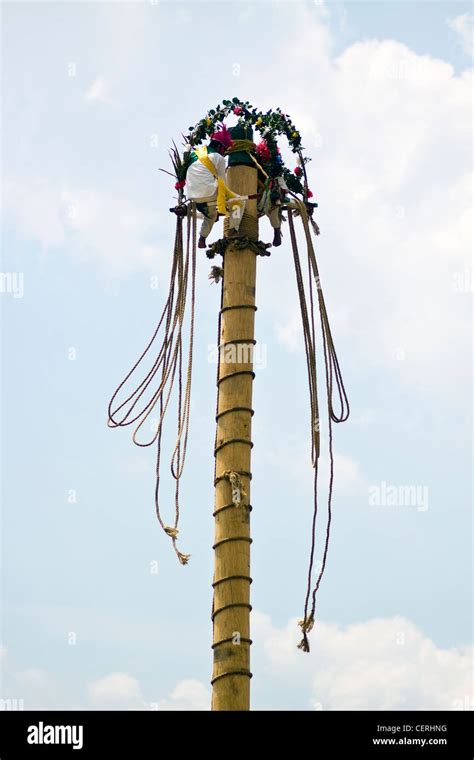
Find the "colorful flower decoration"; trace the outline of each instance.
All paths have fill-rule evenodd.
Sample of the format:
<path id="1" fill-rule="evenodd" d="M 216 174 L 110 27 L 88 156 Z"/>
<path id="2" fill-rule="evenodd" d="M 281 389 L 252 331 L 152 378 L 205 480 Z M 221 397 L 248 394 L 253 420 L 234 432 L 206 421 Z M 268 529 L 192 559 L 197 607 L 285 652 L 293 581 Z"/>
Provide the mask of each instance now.
<path id="1" fill-rule="evenodd" d="M 261 163 L 266 164 L 271 161 L 271 153 L 266 140 L 263 139 L 256 147 L 256 154 L 257 158 Z"/>
<path id="2" fill-rule="evenodd" d="M 190 132 L 186 137 L 187 141 L 194 147 L 209 139 L 219 124 L 232 113 L 237 116 L 239 125 L 255 128 L 264 140 L 270 154 L 270 160 L 265 152 L 265 163 L 269 169 L 268 173 L 273 177 L 282 176 L 291 192 L 301 196 L 305 201 L 312 196 L 308 188 L 306 172 L 306 165 L 311 159 L 303 155 L 304 149 L 301 144 L 301 136 L 288 114 L 284 114 L 280 108 L 263 112 L 259 111 L 248 102 L 235 97 L 231 100 L 224 100 L 214 108 L 209 110 L 205 117 L 194 126 L 189 127 Z M 292 171 L 285 166 L 277 142 L 280 136 L 286 137 L 291 151 L 296 154 L 298 166 L 296 170 Z"/>

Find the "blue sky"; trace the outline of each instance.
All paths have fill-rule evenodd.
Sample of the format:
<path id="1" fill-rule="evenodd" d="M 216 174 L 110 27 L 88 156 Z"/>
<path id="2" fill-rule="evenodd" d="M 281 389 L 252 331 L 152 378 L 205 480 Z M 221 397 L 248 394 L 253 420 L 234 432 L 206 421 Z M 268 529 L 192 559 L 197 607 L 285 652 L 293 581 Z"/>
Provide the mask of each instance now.
<path id="1" fill-rule="evenodd" d="M 309 542 L 311 494 L 305 366 L 288 235 L 280 249 L 258 262 L 256 337 L 267 347 L 267 366 L 257 371 L 254 393 L 252 512 L 253 694 L 254 708 L 463 708 L 472 706 L 469 682 L 472 621 L 470 331 L 472 288 L 470 211 L 472 30 L 470 3 L 199 3 L 3 3 L 3 272 L 23 275 L 21 298 L 4 287 L 2 581 L 3 698 L 23 698 L 26 707 L 204 709 L 209 704 L 215 366 L 208 361 L 208 346 L 215 342 L 219 291 L 208 283 L 209 260 L 199 256 L 197 326 L 190 448 L 182 492 L 181 549 L 192 554 L 190 565 L 181 567 L 153 516 L 153 451 L 134 448 L 127 433 L 106 428 L 109 395 L 152 334 L 165 296 L 173 243 L 172 181 L 157 168 L 167 166 L 167 147 L 220 100 L 237 95 L 264 109 L 280 106 L 293 116 L 310 156 L 310 183 L 319 203 L 317 251 L 332 327 L 351 401 L 351 421 L 337 428 L 333 540 L 318 605 L 320 621 L 309 657 L 296 650 Z M 370 489 L 384 484 L 428 488 L 428 508 L 370 504 Z M 164 487 L 162 500 L 172 508 L 172 491 Z"/>

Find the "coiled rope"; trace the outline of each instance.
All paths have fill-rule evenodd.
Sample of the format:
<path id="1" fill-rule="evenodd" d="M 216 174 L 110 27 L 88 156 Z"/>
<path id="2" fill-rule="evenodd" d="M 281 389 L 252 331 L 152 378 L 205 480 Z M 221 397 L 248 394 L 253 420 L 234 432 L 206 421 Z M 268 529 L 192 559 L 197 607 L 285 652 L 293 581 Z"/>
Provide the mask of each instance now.
<path id="1" fill-rule="evenodd" d="M 173 547 L 181 564 L 186 565 L 190 556 L 179 551 L 177 547 L 178 528 L 180 515 L 179 486 L 185 463 L 189 430 L 194 331 L 196 264 L 196 207 L 191 203 L 186 212 L 186 253 L 183 252 L 183 217 L 177 216 L 173 258 L 167 299 L 157 326 L 150 340 L 142 353 L 131 369 L 115 390 L 108 407 L 108 426 L 113 428 L 124 427 L 138 423 L 133 431 L 132 440 L 137 446 L 147 447 L 157 443 L 156 468 L 155 504 L 157 518 L 164 532 L 171 538 Z M 159 500 L 161 448 L 163 424 L 177 375 L 178 381 L 177 408 L 177 436 L 170 462 L 171 474 L 175 481 L 175 516 L 173 525 L 167 525 L 162 518 Z M 140 365 L 152 349 L 162 327 L 164 332 L 160 349 L 152 367 L 135 388 L 122 402 L 117 401 L 119 394 L 135 373 L 140 371 Z M 137 435 L 158 404 L 159 418 L 156 430 L 150 440 L 138 441 Z M 185 384 L 183 384 L 183 332 L 189 289 L 191 298 L 189 318 L 189 333 Z"/>
<path id="2" fill-rule="evenodd" d="M 310 231 L 310 221 L 305 204 L 298 199 L 288 206 L 288 220 L 294 260 L 304 337 L 310 400 L 311 438 L 311 452 L 314 471 L 314 503 L 311 533 L 311 544 L 303 618 L 299 624 L 304 635 L 298 647 L 307 653 L 310 649 L 308 635 L 315 623 L 316 597 L 326 566 L 332 517 L 332 498 L 334 475 L 334 463 L 332 433 L 332 423 L 345 422 L 349 418 L 350 408 L 331 332 Z M 316 543 L 316 531 L 318 512 L 318 474 L 320 450 L 320 419 L 317 389 L 315 316 L 313 287 L 316 285 L 322 338 L 325 372 L 326 397 L 328 413 L 328 441 L 330 470 L 329 479 L 326 528 L 322 563 L 314 585 L 312 584 Z M 308 284 L 306 292 L 294 224 L 294 214 L 301 217 L 307 245 L 307 276 Z M 333 396 L 335 388 L 339 399 L 340 410 L 336 413 L 333 401 Z"/>

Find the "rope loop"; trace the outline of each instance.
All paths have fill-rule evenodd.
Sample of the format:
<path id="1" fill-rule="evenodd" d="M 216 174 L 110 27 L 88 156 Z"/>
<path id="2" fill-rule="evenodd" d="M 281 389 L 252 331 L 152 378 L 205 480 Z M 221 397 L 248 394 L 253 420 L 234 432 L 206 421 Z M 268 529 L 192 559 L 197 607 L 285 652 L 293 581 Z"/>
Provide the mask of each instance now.
<path id="1" fill-rule="evenodd" d="M 180 512 L 179 486 L 185 463 L 189 432 L 194 338 L 197 224 L 195 204 L 189 204 L 183 214 L 177 215 L 174 247 L 167 299 L 157 325 L 147 345 L 131 369 L 115 390 L 108 407 L 108 426 L 114 428 L 135 425 L 131 439 L 137 446 L 146 447 L 156 444 L 155 512 L 162 529 L 170 538 L 179 562 L 183 565 L 187 564 L 190 556 L 180 551 L 177 546 L 178 528 Z M 164 421 L 177 380 L 177 434 L 170 461 L 171 474 L 175 482 L 175 517 L 173 526 L 166 525 L 162 517 L 159 499 L 161 444 Z M 140 371 L 142 378 L 131 392 L 124 390 Z M 152 435 L 144 440 L 138 437 L 146 424 L 152 429 Z M 143 369 L 144 361 L 151 359 L 152 364 L 149 370 Z M 156 351 L 155 344 L 161 331 L 162 335 L 160 348 Z M 185 332 L 187 335 L 187 359 L 184 359 Z M 184 223 L 186 227 L 185 240 L 183 233 Z M 122 391 L 126 397 L 120 401 Z M 157 420 L 151 417 L 157 413 Z"/>
<path id="2" fill-rule="evenodd" d="M 297 199 L 287 207 L 289 227 L 301 314 L 307 367 L 310 405 L 311 454 L 314 471 L 313 496 L 313 514 L 311 532 L 311 542 L 303 620 L 299 624 L 304 635 L 298 646 L 302 651 L 310 652 L 308 634 L 315 623 L 316 597 L 326 566 L 332 517 L 332 498 L 334 474 L 334 461 L 332 435 L 332 422 L 339 423 L 347 420 L 350 412 L 349 404 L 331 331 L 310 230 L 310 219 L 305 203 Z M 316 289 L 322 339 L 325 373 L 326 399 L 328 414 L 329 434 L 328 438 L 330 470 L 327 506 L 326 529 L 322 563 L 313 587 L 313 573 L 316 545 L 316 531 L 318 512 L 318 471 L 320 452 L 320 417 L 317 380 L 316 351 L 316 333 L 314 289 Z M 307 253 L 306 274 L 303 273 L 294 224 L 294 216 L 299 216 L 302 221 L 306 242 Z M 334 396 L 336 390 L 338 397 L 340 411 L 335 411 Z M 319 235 L 319 228 L 313 226 L 314 233 Z"/>

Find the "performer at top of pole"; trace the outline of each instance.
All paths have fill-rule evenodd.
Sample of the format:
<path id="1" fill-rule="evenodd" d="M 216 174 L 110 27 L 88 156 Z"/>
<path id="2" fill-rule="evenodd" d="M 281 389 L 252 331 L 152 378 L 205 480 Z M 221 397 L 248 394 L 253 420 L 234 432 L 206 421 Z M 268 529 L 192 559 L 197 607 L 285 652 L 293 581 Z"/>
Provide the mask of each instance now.
<path id="1" fill-rule="evenodd" d="M 197 210 L 202 214 L 204 218 L 200 231 L 198 248 L 206 248 L 206 240 L 218 218 L 219 211 L 223 212 L 218 199 L 220 187 L 225 187 L 226 160 L 224 156 L 228 148 L 232 146 L 232 139 L 229 131 L 223 123 L 220 128 L 212 134 L 208 146 L 191 150 L 190 163 L 186 176 L 188 199 L 195 202 Z M 230 218 L 231 227 L 237 230 L 240 222 L 239 214 Z"/>
<path id="2" fill-rule="evenodd" d="M 257 209 L 259 217 L 263 215 L 267 216 L 274 231 L 274 236 L 272 245 L 276 247 L 281 245 L 282 237 L 281 231 L 282 215 L 282 206 L 292 200 L 287 196 L 288 188 L 283 176 L 283 164 L 278 147 L 273 161 L 267 141 L 263 138 L 256 147 L 256 156 L 260 164 L 258 178 L 259 188 Z"/>
<path id="3" fill-rule="evenodd" d="M 317 205 L 308 184 L 307 164 L 311 160 L 305 154 L 300 135 L 289 115 L 278 108 L 260 112 L 248 102 L 234 97 L 211 109 L 184 135 L 185 145 L 182 153 L 174 142 L 170 154 L 173 172 L 162 170 L 173 177 L 178 194 L 177 205 L 169 210 L 176 214 L 176 227 L 168 293 L 158 324 L 143 352 L 114 392 L 108 408 L 109 427 L 136 425 L 132 440 L 141 447 L 156 444 L 155 510 L 161 527 L 170 539 L 181 564 L 186 565 L 190 556 L 177 549 L 181 509 L 179 487 L 185 461 L 189 429 L 196 290 L 196 210 L 204 216 L 199 238 L 199 248 L 207 248 L 207 238 L 219 214 L 227 216 L 223 237 L 208 246 L 207 257 L 223 256 L 223 267 L 212 267 L 210 277 L 215 283 L 223 281 L 222 294 L 228 298 L 236 284 L 242 289 L 237 300 L 221 307 L 219 322 L 219 342 L 222 329 L 232 322 L 238 325 L 223 344 L 254 344 L 253 330 L 236 328 L 254 316 L 255 302 L 241 299 L 241 292 L 255 296 L 254 259 L 246 254 L 267 256 L 270 245 L 258 239 L 258 225 L 248 225 L 249 219 L 256 223 L 254 204 L 249 205 L 249 213 L 244 214 L 245 204 L 256 199 L 258 216 L 267 215 L 274 230 L 273 246 L 281 245 L 281 222 L 287 221 L 291 251 L 300 308 L 308 381 L 311 461 L 314 481 L 310 547 L 303 616 L 300 624 L 303 636 L 298 648 L 309 653 L 309 634 L 316 621 L 316 597 L 326 568 L 331 530 L 334 465 L 332 424 L 348 420 L 350 409 L 327 312 L 312 233 L 319 236 L 319 228 L 312 215 Z M 174 523 L 170 524 L 162 516 L 159 495 L 162 430 L 174 387 L 177 411 L 177 434 L 170 462 L 171 473 L 176 482 Z M 225 437 L 231 428 L 232 415 L 253 414 L 250 398 L 239 404 L 233 398 L 219 414 L 225 422 L 226 433 L 216 452 L 233 452 L 252 443 L 246 433 Z M 318 478 L 321 442 L 321 411 L 326 419 L 329 465 L 327 508 L 324 515 L 318 507 Z M 226 153 L 231 168 L 246 167 L 256 168 L 259 184 L 235 181 L 233 186 L 252 194 L 240 195 L 226 186 Z M 249 466 L 239 467 L 229 460 L 219 478 L 228 478 L 231 484 L 241 475 L 249 478 Z M 293 169 L 285 165 L 277 143 L 284 136 L 297 161 Z M 224 378 L 237 386 L 244 378 L 253 377 L 253 369 L 238 369 Z M 142 439 L 138 436 L 153 413 L 159 418 L 150 438 Z M 224 537 L 223 546 L 249 541 L 248 534 Z M 239 121 L 230 134 L 223 121 L 233 114 Z M 241 604 L 248 609 L 248 599 L 237 602 L 233 598 L 225 603 L 233 608 Z M 253 280 L 243 287 L 239 277 L 250 272 Z M 156 357 L 151 369 L 144 368 L 143 361 L 150 359 L 151 351 Z M 237 585 L 248 579 L 248 573 L 241 572 L 235 580 Z M 253 128 L 260 133 L 261 143 L 253 143 Z M 218 585 L 231 583 L 231 578 L 218 576 Z M 233 516 L 228 510 L 234 503 L 221 506 L 227 518 Z M 316 353 L 322 364 L 322 372 L 316 372 Z M 135 382 L 139 372 L 141 377 L 132 391 L 126 386 Z M 325 389 L 321 395 L 317 378 L 321 378 Z M 296 222 L 301 225 L 302 236 L 297 237 Z M 301 241 L 305 248 L 304 259 L 300 254 Z M 187 340 L 186 361 L 182 341 Z M 317 551 L 323 557 L 317 565 Z M 317 351 L 318 338 L 322 349 Z"/>

